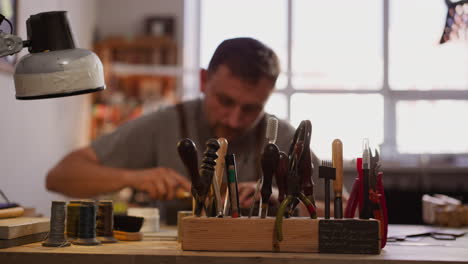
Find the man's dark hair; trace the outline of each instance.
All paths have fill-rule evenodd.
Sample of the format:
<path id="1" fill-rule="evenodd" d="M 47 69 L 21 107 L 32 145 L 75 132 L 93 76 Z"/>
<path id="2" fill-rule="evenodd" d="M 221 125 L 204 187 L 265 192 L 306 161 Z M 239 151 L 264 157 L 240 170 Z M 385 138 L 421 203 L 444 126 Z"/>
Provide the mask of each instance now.
<path id="1" fill-rule="evenodd" d="M 277 56 L 273 50 L 258 40 L 251 38 L 243 37 L 245 38 L 236 38 L 224 40 L 216 49 L 208 67 L 208 75 L 213 74 L 219 67 L 221 64 L 227 66 L 233 75 L 243 80 L 254 84 L 263 78 L 271 80 L 273 84 L 275 83 L 280 71 L 279 61 Z"/>

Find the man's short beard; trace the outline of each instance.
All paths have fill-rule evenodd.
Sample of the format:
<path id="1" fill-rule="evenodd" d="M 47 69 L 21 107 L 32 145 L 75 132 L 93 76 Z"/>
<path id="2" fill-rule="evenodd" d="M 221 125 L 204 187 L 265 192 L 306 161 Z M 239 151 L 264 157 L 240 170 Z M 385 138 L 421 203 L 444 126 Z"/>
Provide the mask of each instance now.
<path id="1" fill-rule="evenodd" d="M 229 139 L 230 140 L 234 140 L 246 133 L 247 130 L 245 129 L 234 129 L 224 125 L 220 124 L 215 124 L 214 129 L 215 135 L 218 137 L 224 137 Z"/>

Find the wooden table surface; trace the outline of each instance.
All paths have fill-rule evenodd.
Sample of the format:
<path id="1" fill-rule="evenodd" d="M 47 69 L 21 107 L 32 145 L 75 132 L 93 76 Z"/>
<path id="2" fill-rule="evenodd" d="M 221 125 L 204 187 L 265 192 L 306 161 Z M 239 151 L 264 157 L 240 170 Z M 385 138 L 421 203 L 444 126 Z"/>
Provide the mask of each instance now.
<path id="1" fill-rule="evenodd" d="M 321 254 L 279 253 L 253 252 L 204 252 L 182 251 L 178 242 L 175 241 L 174 231 L 160 235 L 145 236 L 144 241 L 132 242 L 122 242 L 91 247 L 74 245 L 62 248 L 52 248 L 42 247 L 40 242 L 6 249 L 0 249 L 0 263 L 14 264 L 19 263 L 43 263 L 52 264 L 97 263 L 101 264 L 114 263 L 165 263 L 169 264 L 176 263 L 201 263 L 205 264 L 214 263 L 307 263 L 335 264 L 340 263 L 396 263 L 400 264 L 407 263 L 415 264 L 420 263 L 468 263 L 468 235 L 449 241 L 435 240 L 430 237 L 425 237 L 417 241 L 407 241 L 395 243 L 389 243 L 382 251 L 380 255 Z M 392 225 L 389 234 L 412 232 L 417 232 L 425 227 L 417 226 L 398 226 Z"/>

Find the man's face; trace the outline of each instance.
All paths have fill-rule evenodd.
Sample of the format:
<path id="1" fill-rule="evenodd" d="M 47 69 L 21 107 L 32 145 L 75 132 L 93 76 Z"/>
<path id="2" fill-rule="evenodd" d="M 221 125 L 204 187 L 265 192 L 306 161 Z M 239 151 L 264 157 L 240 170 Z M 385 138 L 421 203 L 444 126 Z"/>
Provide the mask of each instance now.
<path id="1" fill-rule="evenodd" d="M 230 71 L 226 66 L 222 65 L 208 77 L 206 71 L 202 72 L 201 81 L 201 90 L 205 95 L 204 106 L 208 121 L 216 136 L 220 137 L 224 137 L 229 140 L 235 139 L 254 127 L 263 115 L 263 108 L 273 88 L 272 80 L 262 79 L 255 84 L 250 83 L 233 76 Z"/>

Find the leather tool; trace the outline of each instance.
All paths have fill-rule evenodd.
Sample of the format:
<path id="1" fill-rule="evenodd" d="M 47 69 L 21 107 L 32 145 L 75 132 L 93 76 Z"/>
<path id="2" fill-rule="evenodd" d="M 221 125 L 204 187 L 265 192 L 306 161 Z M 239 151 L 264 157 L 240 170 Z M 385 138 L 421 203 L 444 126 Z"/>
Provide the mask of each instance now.
<path id="1" fill-rule="evenodd" d="M 237 177 L 235 159 L 235 155 L 233 154 L 227 154 L 226 157 L 227 180 L 228 184 L 229 196 L 231 211 L 231 216 L 232 218 L 236 218 L 240 216 L 240 208 L 239 203 L 237 181 Z"/>
<path id="2" fill-rule="evenodd" d="M 227 150 L 228 145 L 228 141 L 224 138 L 218 138 L 218 142 L 220 146 L 217 153 L 218 157 L 216 160 L 215 173 L 215 177 L 213 177 L 213 180 L 212 189 L 214 193 L 215 198 L 216 210 L 216 216 L 221 217 L 223 216 L 223 204 L 222 202 L 220 188 L 222 184 L 223 176 L 225 165 L 225 158 Z"/>
<path id="3" fill-rule="evenodd" d="M 311 155 L 310 144 L 312 129 L 312 123 L 308 120 L 303 120 L 302 127 L 304 135 L 304 145 L 303 154 L 299 162 L 298 169 L 298 173 L 302 178 L 302 188 L 303 192 L 307 198 L 311 201 L 315 208 L 314 188 L 314 184 L 312 179 L 313 173 L 313 167 Z M 288 213 L 287 211 L 286 217 L 293 214 L 295 209 L 299 202 L 299 200 L 295 199 L 290 207 Z M 312 216 L 316 218 L 316 215 Z M 291 148 L 290 151 L 291 154 Z"/>
<path id="4" fill-rule="evenodd" d="M 384 191 L 383 186 L 383 172 L 379 172 L 380 166 L 379 160 L 380 158 L 379 153 L 377 149 L 375 149 L 374 157 L 371 152 L 369 148 L 370 158 L 370 185 L 369 198 L 371 205 L 372 213 L 372 217 L 380 221 L 380 231 L 382 236 L 381 243 L 381 248 L 385 247 L 387 238 L 388 226 L 388 220 L 386 203 Z"/>
<path id="5" fill-rule="evenodd" d="M 433 228 L 426 228 L 429 229 L 425 232 L 421 232 L 411 233 L 401 235 L 393 236 L 388 237 L 388 241 L 391 242 L 404 241 L 408 240 L 411 241 L 411 238 L 418 238 L 425 237 L 429 236 L 436 240 L 455 240 L 458 238 L 463 236 L 468 233 L 464 230 L 452 229 L 445 230 L 442 228 L 443 229 Z"/>
<path id="6" fill-rule="evenodd" d="M 262 193 L 266 194 L 260 196 L 259 205 L 259 210 L 258 215 L 261 216 L 262 214 L 262 206 L 270 201 L 264 201 L 262 196 L 267 196 L 266 192 L 269 188 L 271 191 L 271 178 L 269 178 L 267 184 L 263 189 L 264 181 L 264 175 L 262 175 L 257 181 L 253 198 L 252 203 L 250 207 L 249 214 L 249 219 L 253 214 L 253 212 L 260 189 L 262 189 Z M 276 117 L 270 116 L 267 122 L 266 133 L 266 137 L 268 144 L 275 144 L 277 138 L 278 126 L 279 121 Z M 262 156 L 262 161 L 265 153 L 266 147 Z M 264 170 L 263 165 L 263 160 L 262 163 L 262 171 Z M 273 164 L 276 166 L 278 164 Z M 271 192 L 269 196 L 267 197 L 271 196 Z M 267 169 L 268 171 L 271 169 Z M 264 206 L 268 206 L 267 204 Z M 270 175 L 267 176 L 270 177 Z"/>
<path id="7" fill-rule="evenodd" d="M 325 219 L 330 219 L 330 180 L 334 180 L 336 175 L 336 170 L 332 166 L 332 162 L 328 161 L 322 161 L 322 165 L 320 166 L 319 167 L 319 178 L 323 178 L 325 181 Z"/>
<path id="8" fill-rule="evenodd" d="M 362 205 L 361 196 L 362 198 L 361 192 L 362 194 L 361 188 L 362 184 L 361 183 L 362 176 L 360 172 L 361 170 L 362 172 L 362 158 L 357 158 L 356 163 L 356 169 L 358 172 L 358 176 L 356 177 L 354 182 L 352 188 L 345 210 L 344 217 L 347 218 L 354 218 L 354 216 L 358 206 Z"/>
<path id="9" fill-rule="evenodd" d="M 253 200 L 251 206 L 249 210 L 249 214 L 248 216 L 249 218 L 252 217 L 254 208 L 255 206 L 256 200 L 256 196 L 257 198 L 260 191 L 261 187 L 263 184 L 263 177 L 261 177 L 257 180 L 255 190 L 253 197 Z M 262 198 L 260 195 L 260 199 L 259 203 L 261 204 L 262 202 Z M 259 212 L 259 217 L 260 215 L 260 210 Z"/>
<path id="10" fill-rule="evenodd" d="M 273 176 L 278 166 L 279 160 L 279 156 L 280 156 L 278 147 L 274 144 L 270 143 L 265 146 L 264 152 L 261 160 L 263 176 L 263 182 L 261 190 L 262 201 L 261 206 L 261 218 L 265 218 L 268 213 L 268 208 L 270 197 L 272 193 L 272 182 Z"/>
<path id="11" fill-rule="evenodd" d="M 362 174 L 361 176 L 362 168 L 362 158 L 357 158 L 356 161 L 356 169 L 358 173 L 358 176 L 356 177 L 354 182 L 352 188 L 345 210 L 344 217 L 347 218 L 354 218 L 355 213 L 358 207 L 362 203 L 361 198 L 362 197 L 361 193 L 362 193 L 361 189 L 362 183 L 361 185 Z M 361 210 L 363 209 L 358 209 Z"/>
<path id="12" fill-rule="evenodd" d="M 302 159 L 300 173 L 303 177 L 303 191 L 310 201 L 315 205 L 314 188 L 314 183 L 312 179 L 313 173 L 313 167 L 310 150 L 304 152 L 304 155 Z"/>
<path id="13" fill-rule="evenodd" d="M 113 216 L 114 224 L 114 237 L 119 240 L 126 241 L 139 241 L 143 239 L 143 234 L 140 230 L 142 226 L 144 221 L 143 217 L 132 216 L 126 215 L 117 215 L 119 214 Z"/>
<path id="14" fill-rule="evenodd" d="M 223 210 L 223 215 L 228 215 L 230 210 L 230 199 L 229 186 L 227 185 L 225 196 Z"/>
<path id="15" fill-rule="evenodd" d="M 204 153 L 204 158 L 203 158 L 201 167 L 199 171 L 200 179 L 197 185 L 195 186 L 196 196 L 194 196 L 196 201 L 195 212 L 195 216 L 201 216 L 202 209 L 205 207 L 205 201 L 211 186 L 215 168 L 216 160 L 218 157 L 216 153 L 220 146 L 217 140 L 211 137 L 206 143 L 206 149 Z"/>
<path id="16" fill-rule="evenodd" d="M 0 189 L 0 196 L 2 196 L 6 203 L 0 203 L 0 219 L 4 218 L 17 217 L 21 216 L 23 215 L 25 210 L 16 203 L 11 203 L 5 194 Z"/>
<path id="17" fill-rule="evenodd" d="M 335 139 L 332 143 L 332 158 L 333 166 L 336 170 L 336 174 L 335 179 L 333 183 L 333 188 L 335 196 L 334 201 L 334 216 L 337 220 L 343 218 L 342 198 L 343 180 L 343 146 L 341 140 Z"/>
<path id="18" fill-rule="evenodd" d="M 311 136 L 307 132 L 308 122 L 310 125 L 310 121 L 306 120 L 301 122 L 295 133 L 292 144 L 290 148 L 289 157 L 290 160 L 288 168 L 288 184 L 287 195 L 281 204 L 276 215 L 275 224 L 276 237 L 278 241 L 282 241 L 283 238 L 282 233 L 282 221 L 287 209 L 293 205 L 294 201 L 298 199 L 304 203 L 309 213 L 311 218 L 316 218 L 316 211 L 315 207 L 309 199 L 304 195 L 302 188 L 303 177 L 298 173 L 300 161 L 304 154 L 304 150 L 309 148 L 304 144 L 307 140 L 307 135 Z"/>
<path id="19" fill-rule="evenodd" d="M 358 177 L 355 179 L 345 211 L 345 218 L 353 218 L 358 207 L 359 207 L 359 211 L 364 213 L 364 216 L 368 216 L 370 218 L 374 218 L 380 221 L 381 244 L 381 248 L 385 247 L 387 241 L 388 225 L 388 216 L 385 196 L 383 184 L 383 172 L 379 172 L 380 166 L 379 161 L 380 157 L 378 152 L 376 149 L 373 157 L 371 151 L 368 147 L 367 152 L 369 155 L 369 184 L 368 182 L 369 190 L 367 199 L 369 202 L 367 213 L 363 204 L 366 197 L 364 197 L 364 172 L 365 172 L 362 158 L 358 158 L 356 165 L 358 173 Z"/>
<path id="20" fill-rule="evenodd" d="M 178 142 L 177 149 L 180 157 L 191 179 L 192 184 L 191 188 L 191 192 L 194 198 L 193 201 L 192 211 L 195 212 L 195 204 L 196 191 L 197 187 L 200 188 L 200 177 L 198 169 L 198 162 L 197 151 L 195 143 L 191 139 L 185 138 Z"/>
<path id="21" fill-rule="evenodd" d="M 289 160 L 288 156 L 285 152 L 281 151 L 280 152 L 279 163 L 277 169 L 275 173 L 275 179 L 278 189 L 278 201 L 280 205 L 283 200 L 284 200 L 286 194 L 287 184 L 288 168 Z"/>
<path id="22" fill-rule="evenodd" d="M 360 210 L 359 218 L 364 219 L 368 219 L 372 217 L 372 210 L 369 198 L 369 194 L 370 188 L 369 189 L 370 177 L 370 161 L 369 144 L 368 139 L 364 139 L 363 143 L 362 166 L 362 188 L 363 192 L 362 193 L 363 201 L 362 210 Z"/>

